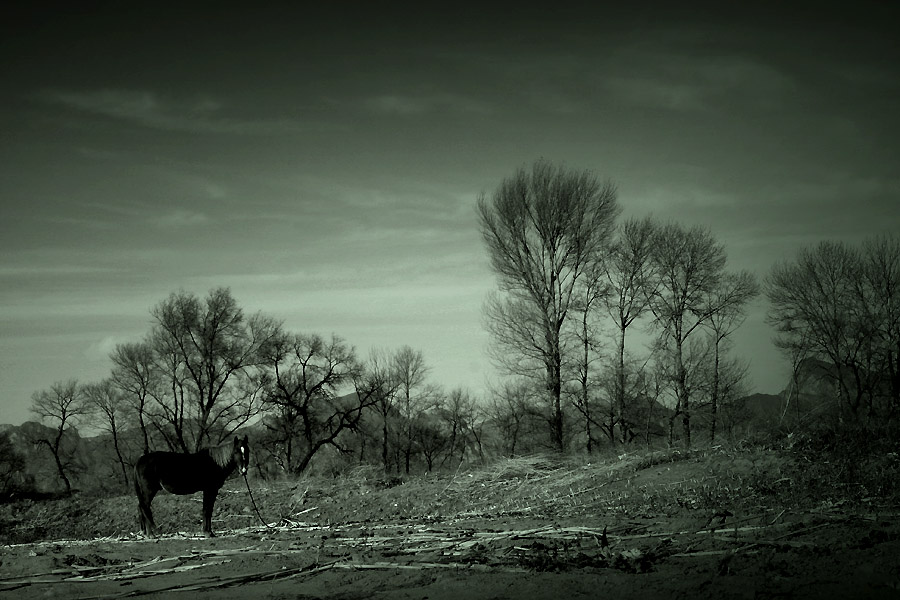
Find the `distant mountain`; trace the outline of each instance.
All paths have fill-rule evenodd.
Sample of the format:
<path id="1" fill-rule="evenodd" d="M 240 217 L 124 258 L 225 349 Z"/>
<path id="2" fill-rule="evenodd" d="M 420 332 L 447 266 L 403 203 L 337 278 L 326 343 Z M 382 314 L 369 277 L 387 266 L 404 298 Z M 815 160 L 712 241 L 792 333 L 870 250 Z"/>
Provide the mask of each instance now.
<path id="1" fill-rule="evenodd" d="M 41 492 L 58 491 L 61 487 L 53 457 L 49 449 L 38 441 L 42 439 L 53 440 L 56 434 L 55 429 L 33 421 L 28 421 L 19 426 L 7 425 L 0 426 L 0 432 L 9 442 L 8 448 L 24 460 L 25 469 L 17 477 L 19 485 L 29 489 L 34 489 Z M 71 428 L 65 435 L 63 445 L 63 457 L 73 481 L 77 481 L 77 477 L 84 467 L 81 461 L 71 460 L 70 456 L 90 455 L 95 443 L 92 438 L 82 438 L 77 429 Z"/>
<path id="2" fill-rule="evenodd" d="M 803 359 L 798 368 L 796 377 L 790 376 L 780 394 L 767 394 L 759 393 L 744 397 L 739 402 L 742 406 L 742 416 L 746 424 L 755 428 L 782 425 L 790 426 L 800 423 L 807 423 L 811 420 L 818 418 L 834 409 L 834 366 L 824 361 L 813 358 Z"/>
<path id="3" fill-rule="evenodd" d="M 748 420 L 755 424 L 775 424 L 780 420 L 784 406 L 784 401 L 781 395 L 757 393 L 744 397 L 740 401 L 743 405 L 745 416 Z"/>

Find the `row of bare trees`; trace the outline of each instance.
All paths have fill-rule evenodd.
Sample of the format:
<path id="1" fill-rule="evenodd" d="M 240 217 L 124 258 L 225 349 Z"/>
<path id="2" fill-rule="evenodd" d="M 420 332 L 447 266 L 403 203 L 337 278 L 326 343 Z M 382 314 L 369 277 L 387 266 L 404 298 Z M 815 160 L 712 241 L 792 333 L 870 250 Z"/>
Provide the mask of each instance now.
<path id="1" fill-rule="evenodd" d="M 491 196 L 481 195 L 477 208 L 483 237 L 500 288 L 485 305 L 486 322 L 492 337 L 495 362 L 504 373 L 525 383 L 517 385 L 524 405 L 546 416 L 550 447 L 563 452 L 572 436 L 566 417 L 570 405 L 582 421 L 587 450 L 592 450 L 596 431 L 604 432 L 610 442 L 634 440 L 648 410 L 664 397 L 670 397 L 670 441 L 676 415 L 680 417 L 682 442 L 690 447 L 696 401 L 708 407 L 709 437 L 715 439 L 719 405 L 729 392 L 735 390 L 743 371 L 724 356 L 729 336 L 742 323 L 747 304 L 759 291 L 751 273 L 727 271 L 725 247 L 706 229 L 632 218 L 616 226 L 619 209 L 615 187 L 587 171 L 576 171 L 541 160 L 505 179 Z M 652 336 L 645 358 L 629 357 L 627 334 L 639 321 Z M 612 340 L 604 330 L 613 327 Z"/>
<path id="2" fill-rule="evenodd" d="M 98 383 L 58 382 L 32 396 L 32 411 L 54 432 L 33 441 L 50 450 L 62 486 L 71 490 L 72 444 L 65 444 L 77 424 L 104 433 L 122 481 L 128 482 L 131 464 L 142 454 L 159 448 L 188 453 L 226 439 L 242 427 L 254 426 L 257 465 L 266 473 L 299 473 L 307 470 L 316 455 L 329 454 L 351 462 L 380 463 L 386 471 L 409 472 L 415 467 L 435 468 L 483 454 L 480 435 L 485 420 L 471 394 L 461 389 L 446 391 L 428 380 L 429 368 L 422 353 L 406 346 L 393 351 L 375 349 L 365 360 L 342 338 L 290 332 L 275 320 L 258 313 L 247 317 L 227 288 L 217 288 L 203 298 L 183 291 L 172 294 L 152 309 L 153 327 L 143 340 L 118 345 L 111 354 L 112 374 Z"/>

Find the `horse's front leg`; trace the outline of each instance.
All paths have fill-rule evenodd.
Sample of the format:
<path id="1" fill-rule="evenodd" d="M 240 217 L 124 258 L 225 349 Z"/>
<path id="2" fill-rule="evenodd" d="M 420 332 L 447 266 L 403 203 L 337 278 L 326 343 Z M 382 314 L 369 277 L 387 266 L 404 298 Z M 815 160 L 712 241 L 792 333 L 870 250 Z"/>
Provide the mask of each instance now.
<path id="1" fill-rule="evenodd" d="M 211 519 L 214 505 L 218 490 L 216 489 L 206 489 L 203 493 L 203 534 L 209 537 L 214 537 L 211 527 Z"/>

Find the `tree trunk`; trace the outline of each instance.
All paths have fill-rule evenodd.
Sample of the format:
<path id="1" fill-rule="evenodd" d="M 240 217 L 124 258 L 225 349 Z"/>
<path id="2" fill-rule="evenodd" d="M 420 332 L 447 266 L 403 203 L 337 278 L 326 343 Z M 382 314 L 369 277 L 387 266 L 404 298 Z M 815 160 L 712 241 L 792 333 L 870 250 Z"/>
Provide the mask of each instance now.
<path id="1" fill-rule="evenodd" d="M 115 425 L 111 423 L 111 432 L 113 440 L 114 449 L 116 453 L 118 461 L 121 467 L 123 475 L 123 480 L 126 488 L 129 480 L 125 461 L 120 449 L 117 429 Z"/>
<path id="2" fill-rule="evenodd" d="M 387 420 L 387 416 L 383 415 L 384 418 L 382 432 L 383 433 L 382 440 L 382 459 L 385 472 L 389 472 L 389 433 Z"/>
<path id="3" fill-rule="evenodd" d="M 585 310 L 582 325 L 584 360 L 583 364 L 582 389 L 582 400 L 585 419 L 587 440 L 586 443 L 586 448 L 588 455 L 592 455 L 593 443 L 591 427 L 591 412 L 589 402 L 589 351 L 590 345 L 588 337 L 588 333 L 587 310 Z"/>
<path id="4" fill-rule="evenodd" d="M 58 472 L 59 477 L 61 478 L 64 483 L 66 491 L 66 494 L 71 494 L 71 485 L 69 480 L 64 471 L 62 463 L 59 456 L 58 450 L 54 450 L 53 454 Z"/>
<path id="5" fill-rule="evenodd" d="M 686 374 L 683 362 L 682 345 L 682 341 L 679 337 L 676 341 L 676 391 L 682 412 L 682 422 L 685 447 L 689 449 L 691 445 L 690 406 L 690 400 L 688 396 L 686 385 Z"/>
<path id="6" fill-rule="evenodd" d="M 616 376 L 616 392 L 619 415 L 620 432 L 622 443 L 626 443 L 625 408 L 626 410 L 625 389 L 625 370 L 624 363 L 625 341 L 626 328 L 622 327 L 620 331 L 620 335 L 618 351 L 618 360 Z"/>
<path id="7" fill-rule="evenodd" d="M 558 339 L 557 346 L 554 351 L 553 359 L 549 369 L 549 389 L 553 405 L 551 419 L 551 439 L 556 451 L 560 453 L 564 452 L 564 429 L 561 398 L 561 354 L 558 347 Z"/>
<path id="8" fill-rule="evenodd" d="M 714 362 L 713 387 L 711 397 L 711 414 L 710 441 L 711 445 L 715 441 L 718 404 L 719 387 L 720 383 L 719 367 L 720 363 L 719 344 L 719 339 L 716 339 L 714 350 Z"/>

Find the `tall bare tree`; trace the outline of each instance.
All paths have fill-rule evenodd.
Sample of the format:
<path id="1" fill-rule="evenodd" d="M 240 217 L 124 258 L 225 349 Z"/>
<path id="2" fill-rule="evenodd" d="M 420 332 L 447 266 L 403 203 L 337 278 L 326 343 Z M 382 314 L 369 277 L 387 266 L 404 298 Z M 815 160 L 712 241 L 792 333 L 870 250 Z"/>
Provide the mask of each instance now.
<path id="1" fill-rule="evenodd" d="M 656 280 L 650 273 L 652 266 L 650 260 L 656 224 L 648 217 L 643 219 L 629 219 L 622 224 L 606 262 L 606 270 L 609 291 L 604 298 L 607 311 L 617 329 L 617 348 L 615 370 L 614 405 L 619 416 L 620 426 L 620 438 L 624 444 L 628 434 L 628 425 L 624 420 L 626 412 L 626 370 L 625 365 L 626 333 L 629 327 L 647 311 L 650 300 L 654 294 L 652 287 Z M 610 422 L 610 441 L 615 440 Z"/>
<path id="2" fill-rule="evenodd" d="M 900 237 L 889 235 L 866 239 L 860 248 L 842 242 L 824 241 L 813 247 L 801 249 L 796 260 L 777 264 L 770 273 L 764 286 L 771 307 L 766 318 L 779 331 L 775 343 L 791 355 L 799 355 L 823 361 L 835 385 L 839 417 L 859 418 L 861 406 L 868 406 L 867 417 L 872 418 L 880 401 L 886 401 L 885 412 L 892 414 L 900 405 L 900 292 Z"/>
<path id="3" fill-rule="evenodd" d="M 859 301 L 864 311 L 863 316 L 872 326 L 872 335 L 876 348 L 876 365 L 873 369 L 884 374 L 889 402 L 888 409 L 891 414 L 900 410 L 900 235 L 893 234 L 873 237 L 864 242 L 862 248 L 862 284 L 860 288 Z"/>
<path id="4" fill-rule="evenodd" d="M 149 425 L 147 421 L 149 405 L 154 387 L 160 387 L 159 374 L 154 368 L 156 363 L 153 348 L 149 342 L 118 344 L 110 356 L 113 363 L 111 378 L 114 383 L 124 394 L 135 410 L 141 432 L 143 454 L 150 453 Z"/>
<path id="5" fill-rule="evenodd" d="M 385 472 L 389 471 L 391 466 L 390 455 L 391 438 L 393 431 L 392 422 L 396 421 L 396 407 L 399 384 L 393 357 L 390 352 L 382 349 L 372 349 L 366 365 L 366 374 L 358 386 L 358 393 L 370 400 L 370 406 L 379 416 L 381 420 L 381 458 Z"/>
<path id="6" fill-rule="evenodd" d="M 129 480 L 125 457 L 122 448 L 121 432 L 127 418 L 127 408 L 126 399 L 123 393 L 110 377 L 97 383 L 91 383 L 83 386 L 83 392 L 87 403 L 94 413 L 101 417 L 101 422 L 96 425 L 110 435 L 113 446 L 122 475 L 123 485 L 127 486 Z"/>
<path id="7" fill-rule="evenodd" d="M 274 436 L 276 459 L 284 470 L 291 473 L 303 472 L 317 453 L 327 445 L 344 451 L 339 438 L 343 432 L 355 430 L 369 399 L 354 393 L 354 384 L 362 378 L 362 366 L 356 356 L 355 349 L 335 335 L 329 341 L 318 335 L 293 334 L 281 331 L 269 340 L 261 349 L 261 360 L 265 370 L 265 404 L 274 415 L 266 424 Z"/>
<path id="8" fill-rule="evenodd" d="M 583 419 L 587 453 L 591 454 L 593 450 L 594 405 L 595 401 L 593 389 L 596 377 L 594 366 L 600 359 L 599 343 L 600 335 L 600 327 L 598 323 L 596 307 L 605 299 L 609 292 L 604 273 L 604 265 L 599 261 L 591 270 L 587 272 L 580 285 L 572 306 L 574 312 L 580 316 L 573 332 L 579 351 L 572 361 L 576 377 L 575 389 L 571 391 L 572 403 Z"/>
<path id="9" fill-rule="evenodd" d="M 489 400 L 485 409 L 487 418 L 496 431 L 501 443 L 501 454 L 509 457 L 516 456 L 521 450 L 522 442 L 530 432 L 530 421 L 533 415 L 533 405 L 532 392 L 529 386 L 522 381 L 507 381 L 490 391 Z"/>
<path id="10" fill-rule="evenodd" d="M 710 295 L 722 281 L 726 259 L 724 246 L 716 240 L 708 230 L 700 227 L 686 229 L 675 223 L 669 223 L 659 228 L 653 239 L 651 262 L 657 280 L 649 304 L 671 360 L 670 370 L 677 402 L 676 410 L 682 417 L 683 441 L 686 447 L 691 446 L 691 400 L 686 361 L 687 343 L 695 332 L 706 323 L 716 309 L 709 302 Z"/>
<path id="11" fill-rule="evenodd" d="M 615 188 L 610 182 L 602 183 L 589 171 L 577 172 L 539 159 L 530 169 L 522 168 L 501 183 L 489 199 L 484 193 L 478 198 L 478 214 L 482 233 L 492 265 L 506 299 L 494 302 L 486 312 L 487 323 L 495 341 L 508 355 L 537 360 L 535 366 L 543 371 L 544 386 L 549 397 L 551 438 L 557 451 L 563 451 L 565 444 L 562 402 L 564 353 L 564 329 L 569 319 L 578 282 L 604 256 L 618 211 Z M 500 367 L 509 365 L 510 361 L 503 361 Z"/>
<path id="12" fill-rule="evenodd" d="M 861 389 L 853 389 L 848 368 L 855 360 L 859 347 L 860 338 L 852 317 L 855 292 L 854 282 L 860 271 L 858 252 L 844 243 L 825 241 L 812 248 L 802 248 L 795 262 L 785 262 L 775 265 L 766 279 L 765 287 L 770 306 L 767 319 L 778 331 L 778 344 L 783 348 L 791 348 L 801 344 L 806 345 L 811 353 L 826 360 L 832 368 L 837 391 L 836 397 L 839 413 L 848 408 L 855 415 L 863 394 Z"/>
<path id="13" fill-rule="evenodd" d="M 52 424 L 54 435 L 50 437 L 39 437 L 35 442 L 48 448 L 53 456 L 58 475 L 65 487 L 66 493 L 71 493 L 72 488 L 70 480 L 66 472 L 69 458 L 64 446 L 67 436 L 79 419 L 89 414 L 90 407 L 76 379 L 72 379 L 65 382 L 55 382 L 49 389 L 36 392 L 32 395 L 32 403 L 30 410 L 43 422 Z"/>
<path id="14" fill-rule="evenodd" d="M 462 463 L 465 458 L 465 453 L 472 436 L 472 429 L 477 415 L 476 402 L 468 390 L 457 387 L 442 397 L 441 412 L 448 438 L 448 450 L 441 465 L 454 460 L 458 451 L 458 464 Z"/>
<path id="15" fill-rule="evenodd" d="M 218 288 L 211 291 L 204 300 L 184 291 L 172 294 L 153 309 L 155 350 L 166 373 L 172 383 L 171 402 L 167 415 L 174 432 L 177 445 L 184 451 L 195 451 L 205 444 L 219 442 L 255 415 L 259 411 L 258 397 L 251 386 L 242 385 L 241 379 L 248 376 L 247 370 L 259 364 L 259 349 L 277 330 L 276 322 L 259 314 L 246 318 L 228 288 Z"/>
<path id="16" fill-rule="evenodd" d="M 737 273 L 728 273 L 723 276 L 719 284 L 712 290 L 708 301 L 710 312 L 707 326 L 710 331 L 713 350 L 712 382 L 710 395 L 711 403 L 710 442 L 715 440 L 717 419 L 720 399 L 724 390 L 720 366 L 727 339 L 744 321 L 747 303 L 759 293 L 759 286 L 754 276 L 748 270 Z"/>
<path id="17" fill-rule="evenodd" d="M 395 352 L 393 357 L 396 380 L 398 385 L 397 396 L 399 412 L 402 419 L 403 435 L 401 441 L 405 472 L 409 475 L 414 442 L 415 426 L 419 414 L 427 410 L 428 394 L 425 384 L 429 369 L 426 363 L 422 352 L 414 350 L 408 346 L 403 346 Z"/>

